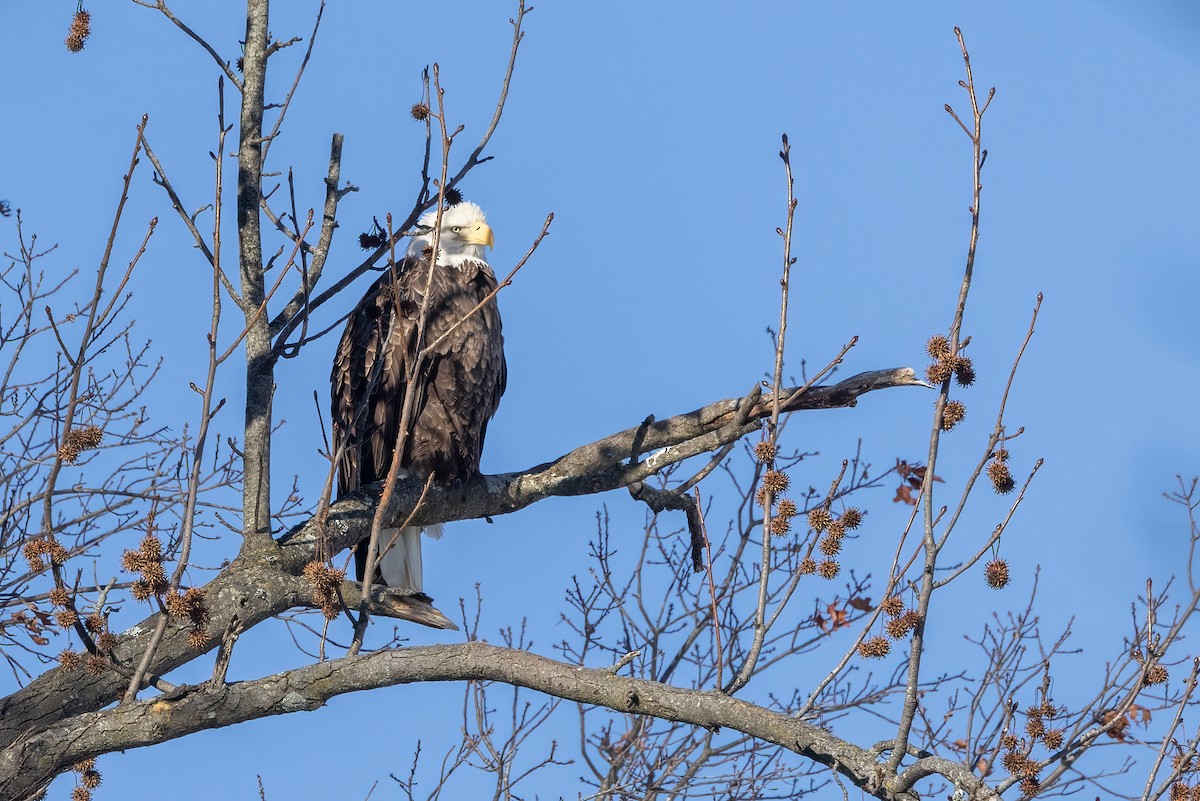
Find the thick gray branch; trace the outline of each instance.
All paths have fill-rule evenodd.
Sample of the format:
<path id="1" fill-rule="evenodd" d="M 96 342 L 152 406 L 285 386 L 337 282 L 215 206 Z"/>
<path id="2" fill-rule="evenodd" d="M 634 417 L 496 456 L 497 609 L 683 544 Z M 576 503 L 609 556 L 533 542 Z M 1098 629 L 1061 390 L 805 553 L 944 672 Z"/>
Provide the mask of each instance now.
<path id="1" fill-rule="evenodd" d="M 835 770 L 868 793 L 882 799 L 915 799 L 912 794 L 891 791 L 895 777 L 882 777 L 880 764 L 870 753 L 817 726 L 718 692 L 690 690 L 650 681 L 618 676 L 608 669 L 581 668 L 526 652 L 475 642 L 461 644 L 405 648 L 323 662 L 265 678 L 217 687 L 183 687 L 157 698 L 78 716 L 53 730 L 31 735 L 0 754 L 0 775 L 15 778 L 6 788 L 17 798 L 42 784 L 62 767 L 99 754 L 160 743 L 206 729 L 218 728 L 273 715 L 316 710 L 332 697 L 351 692 L 417 682 L 479 680 L 504 682 L 573 701 L 712 729 L 729 728 L 782 747 Z"/>
<path id="2" fill-rule="evenodd" d="M 573 450 L 556 460 L 520 472 L 487 476 L 479 483 L 430 488 L 423 506 L 412 515 L 413 525 L 497 516 L 517 511 L 548 497 L 586 495 L 627 487 L 675 463 L 719 448 L 757 430 L 760 421 L 771 414 L 772 398 L 768 395 L 739 416 L 740 399 L 730 398 L 660 421 L 649 418 L 642 424 Z M 780 392 L 788 401 L 781 410 L 787 412 L 856 406 L 858 396 L 875 390 L 903 386 L 928 386 L 918 379 L 910 367 L 861 373 L 834 385 L 810 387 L 798 396 L 795 386 Z M 334 506 L 329 517 L 335 551 L 351 546 L 362 538 L 362 512 L 350 502 L 357 496 L 372 510 L 380 494 L 376 485 Z M 424 486 L 419 480 L 410 479 L 397 485 L 391 520 L 407 518 Z M 297 527 L 280 541 L 287 548 L 301 546 L 309 549 L 314 533 L 308 524 Z"/>
<path id="3" fill-rule="evenodd" d="M 274 388 L 273 362 L 267 314 L 259 312 L 266 302 L 260 214 L 262 171 L 262 135 L 265 77 L 267 61 L 269 0 L 248 0 L 244 57 L 244 77 L 239 136 L 237 198 L 240 278 L 247 327 L 245 343 L 247 365 L 244 439 L 243 534 L 265 536 L 270 529 L 270 469 L 271 405 Z"/>

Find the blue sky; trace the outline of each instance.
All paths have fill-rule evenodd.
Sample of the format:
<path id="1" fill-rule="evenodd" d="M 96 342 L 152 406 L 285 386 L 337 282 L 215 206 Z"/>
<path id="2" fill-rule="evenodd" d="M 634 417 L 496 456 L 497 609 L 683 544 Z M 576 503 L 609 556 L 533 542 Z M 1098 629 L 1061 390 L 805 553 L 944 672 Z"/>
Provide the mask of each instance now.
<path id="1" fill-rule="evenodd" d="M 1011 449 L 1018 472 L 1047 460 L 1004 544 L 1019 580 L 1002 596 L 968 583 L 954 591 L 959 616 L 1022 605 L 1034 563 L 1043 565 L 1044 620 L 1060 624 L 1075 613 L 1080 645 L 1095 649 L 1058 680 L 1097 680 L 1147 576 L 1169 577 L 1186 551 L 1184 518 L 1160 494 L 1197 469 L 1199 247 L 1195 239 L 1200 15 L 1189 3 L 716 3 L 626 5 L 542 1 L 531 15 L 504 121 L 465 192 L 487 210 L 498 241 L 492 262 L 502 274 L 528 247 L 548 211 L 557 215 L 550 237 L 502 298 L 510 388 L 490 431 L 484 471 L 519 470 L 653 415 L 663 417 L 744 392 L 771 367 L 766 325 L 775 325 L 784 199 L 778 135 L 790 134 L 799 200 L 788 371 L 823 363 L 856 334 L 845 372 L 924 363 L 924 340 L 950 325 L 970 224 L 970 145 L 941 106 L 966 110 L 954 25 L 966 35 L 979 85 L 999 89 L 987 117 L 981 249 L 965 327 L 980 379 L 964 396 L 969 420 L 950 437 L 938 472 L 951 480 L 977 457 L 1038 291 L 1046 303 L 1007 410 L 1009 425 L 1028 431 Z M 155 13 L 127 3 L 96 4 L 87 50 L 71 55 L 62 45 L 74 2 L 0 3 L 6 125 L 0 196 L 22 209 L 27 229 L 61 245 L 48 270 L 88 269 L 97 263 L 140 116 L 150 113 L 149 137 L 190 209 L 210 202 L 216 70 L 209 57 Z M 362 189 L 346 198 L 328 276 L 359 263 L 356 234 L 389 210 L 403 216 L 415 190 L 423 128 L 407 118 L 425 63 L 440 62 L 449 116 L 465 125 L 454 163 L 472 147 L 490 117 L 509 46 L 511 7 L 496 0 L 425 5 L 368 2 L 332 3 L 270 168 L 296 171 L 299 207 L 319 206 L 331 133 L 346 134 L 342 176 Z M 103 760 L 104 797 L 134 797 L 211 757 L 225 767 L 196 774 L 177 796 L 254 798 L 260 772 L 271 797 L 363 797 L 376 777 L 376 798 L 397 798 L 385 775 L 406 768 L 415 739 L 452 733 L 459 690 L 400 688 L 338 700 L 321 713 L 275 719 Z M 515 516 L 462 524 L 426 551 L 426 582 L 444 606 L 482 582 L 487 630 L 528 620 L 538 643 L 561 639 L 557 610 L 568 576 L 587 569 L 586 542 L 602 503 L 632 539 L 644 516 L 625 494 L 548 502 Z M 208 270 L 143 162 L 126 218 L 120 259 L 127 260 L 152 215 L 161 223 L 134 281 L 136 329 L 166 360 L 148 403 L 156 421 L 179 428 L 196 414 L 186 382 L 202 380 Z M 855 410 L 803 415 L 788 427 L 793 446 L 822 452 L 798 481 L 823 486 L 859 439 L 874 464 L 924 459 L 933 393 L 909 389 L 868 396 Z M 280 368 L 277 413 L 287 422 L 276 442 L 277 489 L 294 469 L 311 499 L 323 477 L 312 391 L 325 395 L 332 336 Z M 175 11 L 231 59 L 244 29 L 237 3 L 180 3 Z M 280 669 L 291 642 L 277 625 L 244 639 L 230 675 L 243 679 Z M 365 774 L 348 779 L 352 749 L 335 734 L 385 706 L 401 721 L 375 746 Z M 276 3 L 271 30 L 278 38 L 309 35 L 315 2 Z M 886 553 L 903 516 L 884 489 L 862 501 Z M 300 46 L 275 58 L 268 93 L 277 98 L 289 85 Z M 228 372 L 220 431 L 237 435 L 238 380 Z M 981 494 L 969 522 L 984 536 L 1005 505 Z M 573 767 L 539 790 L 574 797 Z M 952 660 L 963 629 L 946 627 L 938 655 Z M 325 325 L 356 299 L 357 290 L 322 311 Z M 13 218 L 0 220 L 3 250 L 16 247 Z M 212 564 L 234 553 L 233 541 L 212 545 Z M 455 641 L 445 635 L 412 631 L 413 642 Z M 884 568 L 862 552 L 860 570 Z M 227 114 L 235 120 L 237 95 L 229 89 Z"/>

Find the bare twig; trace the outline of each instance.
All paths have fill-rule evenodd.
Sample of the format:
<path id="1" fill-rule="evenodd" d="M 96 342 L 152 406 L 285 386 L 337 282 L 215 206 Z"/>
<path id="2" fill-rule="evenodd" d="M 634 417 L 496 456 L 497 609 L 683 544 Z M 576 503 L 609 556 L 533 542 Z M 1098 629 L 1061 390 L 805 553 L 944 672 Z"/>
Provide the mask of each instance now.
<path id="1" fill-rule="evenodd" d="M 792 231 L 797 200 L 794 193 L 794 181 L 790 159 L 790 144 L 785 133 L 779 155 L 783 164 L 786 184 L 786 202 L 785 227 L 775 229 L 782 240 L 783 260 L 780 284 L 780 320 L 775 342 L 774 364 L 771 399 L 771 415 L 766 427 L 767 439 L 773 449 L 777 448 L 781 413 L 785 405 L 782 394 L 784 354 L 788 316 L 790 272 L 795 260 L 791 254 Z M 725 689 L 732 694 L 746 685 L 752 676 L 767 634 L 767 606 L 772 544 L 771 521 L 776 492 L 771 487 L 764 487 L 761 546 L 762 552 L 753 640 L 741 668 Z"/>
<path id="2" fill-rule="evenodd" d="M 178 18 L 173 13 L 167 6 L 165 0 L 155 0 L 151 2 L 147 0 L 132 0 L 136 4 L 144 7 L 158 10 L 190 38 L 202 47 L 213 59 L 224 74 L 237 89 L 242 90 L 242 82 L 230 66 L 229 62 L 221 58 L 212 46 Z"/>
<path id="3" fill-rule="evenodd" d="M 102 310 L 100 304 L 112 252 L 141 148 L 142 136 L 149 118 L 144 115 L 137 129 L 137 135 L 128 168 L 124 176 L 121 193 L 102 257 L 98 266 L 94 290 L 78 349 L 72 361 L 66 406 L 63 412 L 61 446 L 55 455 L 44 484 L 40 536 L 48 540 L 53 536 L 55 526 L 54 503 L 56 483 L 62 469 L 69 435 L 74 425 L 77 411 L 81 403 L 80 390 L 89 349 L 97 344 L 94 340 L 95 333 L 104 327 L 113 308 L 112 302 Z M 119 294 L 130 276 L 157 222 L 155 217 L 151 221 L 141 248 L 129 265 L 114 294 Z M 75 614 L 74 630 L 89 651 L 95 652 L 95 645 L 89 633 Z M 67 589 L 60 565 L 52 561 L 51 566 L 56 588 Z M 66 607 L 74 612 L 74 599 L 72 595 Z"/>
<path id="4" fill-rule="evenodd" d="M 724 686 L 723 675 L 723 649 L 722 645 L 718 603 L 713 575 L 713 566 L 711 544 L 704 519 L 700 493 L 698 487 L 695 491 L 695 502 L 700 522 L 701 532 L 703 537 L 707 568 L 706 574 L 711 603 L 712 626 L 714 635 L 714 650 L 716 657 L 716 679 L 715 686 L 718 690 Z"/>
<path id="5" fill-rule="evenodd" d="M 926 468 L 927 479 L 921 489 L 923 503 L 925 556 L 916 608 L 921 620 L 913 631 L 908 661 L 905 695 L 893 750 L 887 762 L 887 770 L 895 770 L 906 755 L 909 740 L 918 705 L 921 660 L 924 652 L 924 630 L 927 623 L 938 553 L 934 535 L 935 517 L 933 485 L 942 428 L 943 413 L 948 397 L 950 382 L 948 378 L 943 383 L 936 402 Z M 968 130 L 972 143 L 972 189 L 971 222 L 964 274 L 950 331 L 949 348 L 951 354 L 956 355 L 959 348 L 963 318 L 972 278 L 979 231 L 981 194 L 982 140 L 981 132 L 983 109 L 978 102 L 967 48 L 960 29 L 954 29 L 962 54 L 967 80 L 962 84 L 967 93 L 973 112 L 973 130 Z"/>
<path id="6" fill-rule="evenodd" d="M 262 149 L 262 157 L 265 163 L 270 145 L 279 133 L 293 97 L 300 83 L 311 56 L 325 8 L 325 2 L 322 0 L 317 11 L 312 32 L 308 39 L 308 43 L 291 85 L 281 105 L 271 132 L 264 137 Z M 268 57 L 285 46 L 296 43 L 299 39 L 294 39 L 285 44 L 276 42 L 269 47 L 267 53 Z"/>

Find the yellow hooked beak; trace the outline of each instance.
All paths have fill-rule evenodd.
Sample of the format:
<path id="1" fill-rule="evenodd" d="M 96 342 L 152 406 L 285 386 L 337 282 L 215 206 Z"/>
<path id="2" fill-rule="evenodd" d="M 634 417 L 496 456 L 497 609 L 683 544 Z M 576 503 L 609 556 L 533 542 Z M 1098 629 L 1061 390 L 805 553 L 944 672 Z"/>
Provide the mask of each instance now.
<path id="1" fill-rule="evenodd" d="M 494 237 L 492 229 L 485 223 L 481 222 L 467 229 L 464 233 L 463 239 L 467 244 L 476 245 L 484 245 L 490 247 L 494 247 Z"/>

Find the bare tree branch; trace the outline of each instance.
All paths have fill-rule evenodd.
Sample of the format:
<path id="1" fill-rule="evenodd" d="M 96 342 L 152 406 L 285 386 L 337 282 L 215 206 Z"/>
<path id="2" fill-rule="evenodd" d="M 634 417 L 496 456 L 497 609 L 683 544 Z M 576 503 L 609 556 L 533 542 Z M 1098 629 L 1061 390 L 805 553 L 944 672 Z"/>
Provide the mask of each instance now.
<path id="1" fill-rule="evenodd" d="M 585 669 L 523 651 L 476 642 L 462 644 L 414 647 L 319 663 L 272 676 L 211 689 L 185 686 L 152 700 L 80 715 L 64 722 L 61 727 L 24 737 L 0 754 L 0 775 L 15 776 L 8 790 L 18 796 L 35 789 L 65 766 L 104 753 L 154 744 L 189 734 L 273 715 L 316 710 L 333 697 L 350 692 L 408 683 L 469 680 L 498 681 L 547 693 L 579 702 L 712 729 L 730 728 L 780 746 L 833 769 L 878 799 L 917 799 L 908 789 L 919 776 L 943 775 L 982 798 L 997 798 L 962 765 L 934 757 L 923 757 L 906 770 L 903 787 L 884 772 L 868 750 L 850 744 L 822 728 L 723 694 L 685 689 L 661 683 L 619 676 L 607 669 Z"/>

